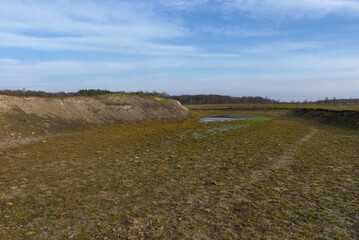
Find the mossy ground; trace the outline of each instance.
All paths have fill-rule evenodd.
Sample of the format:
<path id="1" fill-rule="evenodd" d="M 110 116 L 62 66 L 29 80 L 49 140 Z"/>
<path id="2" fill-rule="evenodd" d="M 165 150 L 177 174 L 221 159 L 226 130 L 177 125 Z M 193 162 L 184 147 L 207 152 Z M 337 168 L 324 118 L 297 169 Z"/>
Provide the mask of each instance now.
<path id="1" fill-rule="evenodd" d="M 308 124 L 279 118 L 263 122 L 250 122 L 251 126 L 244 128 L 233 128 L 215 135 L 210 134 L 196 139 L 191 132 L 238 123 L 234 122 L 201 124 L 197 119 L 209 113 L 195 113 L 193 119 L 116 124 L 47 139 L 36 143 L 0 150 L 0 239 L 359 239 L 358 221 L 359 217 L 358 188 L 359 133 L 355 131 L 339 131 L 330 127 L 315 126 L 318 130 L 309 141 L 300 141 L 312 133 L 313 127 Z M 275 164 L 281 159 L 288 160 L 285 164 Z M 279 116 L 279 111 L 263 113 Z M 290 151 L 291 159 L 285 157 Z"/>

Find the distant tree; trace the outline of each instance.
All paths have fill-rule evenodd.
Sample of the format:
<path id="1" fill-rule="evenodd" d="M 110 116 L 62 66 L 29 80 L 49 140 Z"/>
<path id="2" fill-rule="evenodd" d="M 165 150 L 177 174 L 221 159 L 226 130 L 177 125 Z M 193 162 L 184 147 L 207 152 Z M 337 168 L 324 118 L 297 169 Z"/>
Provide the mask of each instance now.
<path id="1" fill-rule="evenodd" d="M 334 97 L 333 100 L 333 101 L 334 106 L 337 102 L 336 97 Z"/>
<path id="2" fill-rule="evenodd" d="M 107 94 L 114 93 L 108 90 L 92 89 L 82 89 L 77 92 L 78 95 L 83 96 L 93 96 Z"/>

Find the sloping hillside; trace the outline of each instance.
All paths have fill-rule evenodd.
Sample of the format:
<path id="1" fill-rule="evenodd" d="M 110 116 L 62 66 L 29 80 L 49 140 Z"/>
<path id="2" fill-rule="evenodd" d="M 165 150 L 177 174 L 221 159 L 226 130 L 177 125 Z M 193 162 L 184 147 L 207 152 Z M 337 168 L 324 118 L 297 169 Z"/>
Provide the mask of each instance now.
<path id="1" fill-rule="evenodd" d="M 359 127 L 359 111 L 348 110 L 344 110 L 338 111 L 339 110 L 320 109 L 298 108 L 293 110 L 293 115 L 297 116 L 327 124 L 331 124 L 348 127 L 349 128 L 358 129 Z"/>
<path id="2" fill-rule="evenodd" d="M 8 139 L 17 140 L 29 136 L 33 137 L 73 130 L 86 125 L 115 123 L 125 121 L 136 121 L 162 119 L 182 118 L 190 114 L 189 110 L 181 105 L 178 101 L 174 100 L 155 97 L 141 96 L 126 94 L 113 94 L 94 97 L 77 97 L 55 98 L 0 96 L 0 141 L 10 140 Z"/>

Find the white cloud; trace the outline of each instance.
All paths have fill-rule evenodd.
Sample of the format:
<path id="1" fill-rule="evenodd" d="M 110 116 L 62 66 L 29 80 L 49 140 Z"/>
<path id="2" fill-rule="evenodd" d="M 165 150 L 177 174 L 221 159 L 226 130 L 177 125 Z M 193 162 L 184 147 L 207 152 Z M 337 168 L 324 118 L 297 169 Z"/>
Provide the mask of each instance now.
<path id="1" fill-rule="evenodd" d="M 25 63 L 15 59 L 0 59 L 0 81 L 3 88 L 16 88 L 39 89 L 50 91 L 75 91 L 81 88 L 106 88 L 112 90 L 125 90 L 129 91 L 144 90 L 150 91 L 154 90 L 170 92 L 174 94 L 193 93 L 212 93 L 238 95 L 258 95 L 289 100 L 314 100 L 326 97 L 358 97 L 359 83 L 355 76 L 359 76 L 359 60 L 355 58 L 340 58 L 324 56 L 309 55 L 305 56 L 292 56 L 270 59 L 246 59 L 246 56 L 238 57 L 219 56 L 216 60 L 212 57 L 201 56 L 197 58 L 190 57 L 176 58 L 155 58 L 148 60 L 141 60 L 129 62 L 99 62 L 64 61 Z M 7 79 L 1 83 L 1 79 Z"/>
<path id="2" fill-rule="evenodd" d="M 206 3 L 208 8 L 208 4 L 218 4 L 214 2 L 216 1 L 202 0 L 172 0 L 170 1 L 166 0 L 158 0 L 160 1 L 155 1 L 153 2 L 157 2 L 170 9 L 180 10 L 191 11 L 195 10 L 199 7 L 205 5 Z"/>
<path id="3" fill-rule="evenodd" d="M 153 11 L 153 7 L 142 2 L 110 1 L 71 1 L 67 0 L 59 1 L 29 0 L 31 1 L 12 0 L 0 5 L 0 46 L 24 47 L 45 50 L 76 50 L 127 51 L 146 54 L 154 52 L 161 53 L 177 51 L 189 52 L 195 49 L 188 46 L 164 44 L 167 39 L 182 37 L 188 34 L 187 30 L 177 22 L 172 22 L 168 19 L 164 19 Z"/>
<path id="4" fill-rule="evenodd" d="M 205 32 L 211 33 L 217 35 L 223 35 L 239 37 L 261 37 L 272 36 L 278 34 L 278 32 L 273 30 L 267 29 L 259 29 L 253 30 L 245 28 L 238 26 L 225 26 L 217 27 L 208 25 L 198 26 L 198 30 Z"/>
<path id="5" fill-rule="evenodd" d="M 359 2 L 356 0 L 229 0 L 225 3 L 228 9 L 234 8 L 245 12 L 249 12 L 255 15 L 268 15 L 278 17 L 300 18 L 305 17 L 311 17 L 315 18 L 322 17 L 329 14 L 354 15 L 359 15 Z"/>
<path id="6" fill-rule="evenodd" d="M 160 14 L 159 6 L 165 6 L 179 10 L 183 9 L 204 12 L 209 8 L 214 8 L 221 12 L 224 6 L 230 7 L 231 11 L 235 9 L 260 14 L 270 14 L 291 16 L 308 15 L 315 16 L 332 13 L 359 13 L 359 2 L 352 0 L 256 0 L 240 0 L 210 1 L 206 0 L 144 1 L 84 1 L 56 0 L 52 1 L 38 0 L 14 0 L 10 1 L 0 0 L 0 46 L 11 47 L 19 47 L 46 50 L 55 50 L 104 51 L 141 54 L 169 55 L 173 54 L 180 55 L 190 55 L 203 54 L 198 47 L 187 45 L 180 41 L 173 43 L 167 40 L 173 39 L 177 40 L 193 34 L 184 24 L 179 21 Z M 255 28 L 251 29 L 229 24 L 221 27 L 216 27 L 212 25 L 205 25 L 193 26 L 194 30 L 220 35 L 247 37 L 267 37 L 279 34 L 277 30 Z M 303 45 L 290 43 L 286 45 L 281 43 L 281 49 L 296 50 L 321 47 L 315 43 L 308 43 Z M 249 50 L 257 52 L 259 48 Z"/>
<path id="7" fill-rule="evenodd" d="M 173 1 L 162 0 L 154 1 L 161 4 L 171 9 L 190 11 L 195 11 L 199 9 L 212 10 L 223 10 L 227 11 L 238 10 L 251 13 L 255 15 L 268 15 L 294 18 L 305 17 L 322 17 L 329 14 L 346 14 L 359 15 L 359 4 L 358 0 L 210 0 L 171 0 Z"/>
<path id="8" fill-rule="evenodd" d="M 135 66 L 131 64 L 122 63 L 104 62 L 87 62 L 65 61 L 44 62 L 28 64 L 19 62 L 15 64 L 4 63 L 2 65 L 0 60 L 0 79 L 5 79 L 9 82 L 17 80 L 21 80 L 37 79 L 40 81 L 42 79 L 60 76 L 88 75 L 109 74 L 120 74 L 125 71 L 132 70 Z M 13 60 L 14 62 L 17 60 Z"/>
<path id="9" fill-rule="evenodd" d="M 335 97 L 340 98 L 359 97 L 359 82 L 354 79 L 345 77 L 339 78 L 336 76 L 331 78 L 327 76 L 320 77 L 320 76 L 311 77 L 297 76 L 285 76 L 273 74 L 255 75 L 257 76 L 243 74 L 239 75 L 208 74 L 196 75 L 191 73 L 187 74 L 182 73 L 174 76 L 167 74 L 163 74 L 144 76 L 143 81 L 141 85 L 142 89 L 165 91 L 171 94 L 222 94 L 236 96 L 260 96 L 289 101 L 294 100 L 314 100 L 323 99 L 326 97 Z M 132 83 L 129 89 L 136 89 Z"/>
<path id="10" fill-rule="evenodd" d="M 169 44 L 146 41 L 128 36 L 123 37 L 93 36 L 69 37 L 65 37 L 47 38 L 27 36 L 11 33 L 0 32 L 0 46 L 11 47 L 20 47 L 41 50 L 62 50 L 93 51 L 116 52 L 137 54 L 150 55 L 167 55 L 176 54 L 181 55 L 196 54 L 199 50 L 195 47 L 190 46 Z"/>
<path id="11" fill-rule="evenodd" d="M 257 54 L 266 54 L 270 53 L 275 55 L 276 54 L 280 54 L 284 52 L 296 51 L 317 50 L 321 49 L 324 47 L 325 43 L 321 42 L 311 41 L 303 41 L 299 42 L 291 41 L 282 41 L 280 42 L 271 42 L 263 44 L 261 43 L 254 46 L 244 47 L 238 49 L 239 52 Z"/>
<path id="12" fill-rule="evenodd" d="M 20 64 L 21 62 L 21 61 L 14 59 L 12 59 L 0 58 L 0 66 L 3 65 L 13 65 Z"/>

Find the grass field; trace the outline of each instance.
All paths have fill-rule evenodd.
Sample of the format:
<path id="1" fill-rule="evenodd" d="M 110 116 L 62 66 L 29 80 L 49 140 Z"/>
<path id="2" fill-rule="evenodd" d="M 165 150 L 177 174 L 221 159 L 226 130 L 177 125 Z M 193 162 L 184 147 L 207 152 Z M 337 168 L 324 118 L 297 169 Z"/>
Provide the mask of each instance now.
<path id="1" fill-rule="evenodd" d="M 237 111 L 244 110 L 262 110 L 285 109 L 304 108 L 317 109 L 340 110 L 346 110 L 359 111 L 359 103 L 353 104 L 309 104 L 305 104 L 301 103 L 299 104 L 248 104 L 250 105 L 242 104 L 231 104 L 225 105 L 221 104 L 215 105 L 205 105 L 207 104 L 199 105 L 184 105 L 188 108 L 194 110 L 209 111 L 218 110 L 216 111 L 237 110 Z"/>
<path id="2" fill-rule="evenodd" d="M 300 120 L 283 118 L 281 110 L 255 112 L 255 114 L 273 115 L 273 120 L 237 122 L 199 123 L 198 119 L 210 113 L 196 111 L 192 118 L 182 120 L 124 123 L 76 132 L 72 134 L 50 138 L 26 145 L 1 149 L 0 154 L 0 239 L 319 239 L 359 239 L 359 204 L 358 200 L 359 172 L 359 131 L 311 123 Z"/>

